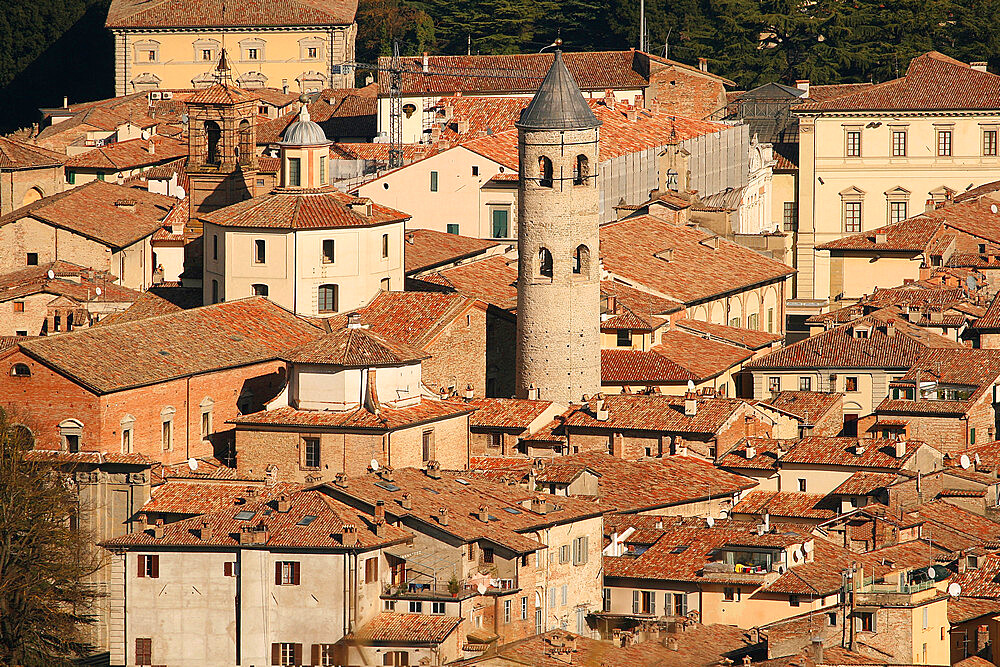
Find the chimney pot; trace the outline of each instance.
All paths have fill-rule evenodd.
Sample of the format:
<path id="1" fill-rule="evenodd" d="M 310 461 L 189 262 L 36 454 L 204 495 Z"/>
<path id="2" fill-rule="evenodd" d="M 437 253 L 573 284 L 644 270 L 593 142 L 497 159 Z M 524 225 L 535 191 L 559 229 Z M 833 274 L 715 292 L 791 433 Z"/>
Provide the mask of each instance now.
<path id="1" fill-rule="evenodd" d="M 290 511 L 291 506 L 291 502 L 287 494 L 281 494 L 277 501 L 277 511 L 281 513 L 286 513 Z"/>
<path id="2" fill-rule="evenodd" d="M 480 505 L 477 516 L 480 521 L 484 523 L 489 523 L 489 513 L 487 505 Z"/>
<path id="3" fill-rule="evenodd" d="M 411 494 L 407 492 L 402 495 L 401 500 L 401 507 L 406 510 L 412 510 L 412 498 Z"/>
<path id="4" fill-rule="evenodd" d="M 804 94 L 803 97 L 809 97 L 810 85 L 810 80 L 806 79 L 802 79 L 800 80 L 796 80 L 795 84 L 798 89 L 803 91 Z"/>
<path id="5" fill-rule="evenodd" d="M 347 488 L 347 475 L 344 473 L 336 473 L 334 480 L 335 485 L 341 488 Z"/>
<path id="6" fill-rule="evenodd" d="M 212 529 L 210 524 L 207 520 L 203 520 L 201 529 L 200 536 L 203 541 L 207 541 L 212 539 Z"/>
<path id="7" fill-rule="evenodd" d="M 437 519 L 441 526 L 447 526 L 449 521 L 449 509 L 445 507 L 442 507 L 438 510 Z"/>
<path id="8" fill-rule="evenodd" d="M 703 72 L 708 72 L 708 65 L 707 58 L 703 57 L 698 57 L 698 69 Z"/>
<path id="9" fill-rule="evenodd" d="M 685 416 L 692 417 L 696 416 L 698 411 L 697 398 L 697 394 L 693 392 L 686 392 L 684 399 L 684 410 Z"/>
<path id="10" fill-rule="evenodd" d="M 153 530 L 155 540 L 156 539 L 162 539 L 164 535 L 164 522 L 162 518 L 157 518 L 154 525 Z"/>

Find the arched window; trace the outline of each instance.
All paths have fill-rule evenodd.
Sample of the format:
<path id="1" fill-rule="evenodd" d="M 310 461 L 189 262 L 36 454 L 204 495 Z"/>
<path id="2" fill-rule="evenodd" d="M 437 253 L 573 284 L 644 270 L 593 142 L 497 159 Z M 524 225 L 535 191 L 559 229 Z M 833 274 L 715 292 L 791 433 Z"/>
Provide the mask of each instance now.
<path id="1" fill-rule="evenodd" d="M 82 430 L 83 424 L 79 420 L 73 419 L 66 419 L 59 424 L 57 428 L 61 437 L 63 448 L 66 451 L 74 453 L 81 451 Z"/>
<path id="2" fill-rule="evenodd" d="M 244 119 L 240 121 L 238 129 L 239 133 L 239 145 L 237 146 L 236 153 L 237 162 L 241 164 L 248 164 L 255 148 L 252 139 L 250 128 L 250 124 L 248 120 Z"/>
<path id="3" fill-rule="evenodd" d="M 14 377 L 31 377 L 31 372 L 30 367 L 26 364 L 22 363 L 17 363 L 12 366 L 10 374 Z"/>
<path id="4" fill-rule="evenodd" d="M 268 285 L 264 284 L 252 284 L 252 295 L 257 296 L 267 297 L 269 290 Z"/>
<path id="5" fill-rule="evenodd" d="M 211 300 L 213 304 L 219 302 L 219 285 L 218 280 L 212 279 L 212 293 Z"/>
<path id="6" fill-rule="evenodd" d="M 549 188 L 553 187 L 553 169 L 552 162 L 547 156 L 540 156 L 538 161 L 539 167 L 539 172 L 538 177 L 540 186 Z"/>
<path id="7" fill-rule="evenodd" d="M 553 276 L 553 260 L 551 252 L 544 247 L 539 250 L 539 273 L 543 276 L 550 278 Z"/>
<path id="8" fill-rule="evenodd" d="M 574 252 L 574 260 L 573 273 L 586 276 L 590 274 L 590 255 L 589 248 L 585 245 L 579 245 Z"/>
<path id="9" fill-rule="evenodd" d="M 576 157 L 574 165 L 573 181 L 574 185 L 585 185 L 589 176 L 589 161 L 587 156 L 581 154 Z"/>
<path id="10" fill-rule="evenodd" d="M 318 287 L 318 311 L 322 313 L 325 312 L 337 312 L 339 309 L 339 286 L 335 284 L 325 284 Z"/>
<path id="11" fill-rule="evenodd" d="M 218 164 L 220 160 L 219 150 L 222 134 L 219 124 L 212 120 L 205 122 L 205 131 L 207 142 L 207 154 L 206 161 L 210 164 Z"/>
<path id="12" fill-rule="evenodd" d="M 29 450 L 34 448 L 34 435 L 28 427 L 22 424 L 12 424 L 12 432 L 13 442 L 15 446 L 24 450 Z"/>
<path id="13" fill-rule="evenodd" d="M 22 200 L 22 206 L 32 203 L 41 199 L 44 197 L 44 193 L 42 191 L 39 187 L 33 187 L 27 190 Z"/>

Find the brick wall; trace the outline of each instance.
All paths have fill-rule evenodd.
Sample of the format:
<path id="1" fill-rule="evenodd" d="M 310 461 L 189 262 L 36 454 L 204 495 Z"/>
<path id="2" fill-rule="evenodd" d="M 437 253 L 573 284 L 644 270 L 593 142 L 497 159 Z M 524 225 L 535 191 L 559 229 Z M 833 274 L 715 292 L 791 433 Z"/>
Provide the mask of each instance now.
<path id="1" fill-rule="evenodd" d="M 422 362 L 421 372 L 424 383 L 434 390 L 454 386 L 460 393 L 471 384 L 477 396 L 486 396 L 487 315 L 484 309 L 472 306 L 449 325 L 426 350 L 432 357 Z"/>
<path id="2" fill-rule="evenodd" d="M 60 166 L 38 169 L 30 169 L 14 171 L 7 171 L 0 174 L 0 215 L 4 215 L 20 207 L 24 204 L 26 194 L 33 188 L 37 188 L 43 196 L 49 196 L 63 191 L 65 187 L 64 169 Z"/>
<path id="3" fill-rule="evenodd" d="M 672 113 L 691 118 L 701 119 L 724 107 L 726 103 L 725 90 L 722 81 L 674 66 L 669 66 L 657 71 L 652 71 L 649 78 L 650 83 L 647 93 L 651 99 L 670 107 Z"/>

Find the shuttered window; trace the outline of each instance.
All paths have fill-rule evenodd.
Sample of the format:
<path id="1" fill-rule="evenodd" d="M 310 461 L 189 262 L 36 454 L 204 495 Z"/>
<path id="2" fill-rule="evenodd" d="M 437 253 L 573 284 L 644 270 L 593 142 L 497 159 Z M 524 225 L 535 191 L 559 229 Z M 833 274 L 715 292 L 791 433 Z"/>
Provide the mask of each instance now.
<path id="1" fill-rule="evenodd" d="M 280 561 L 275 563 L 275 585 L 300 585 L 300 563 L 296 561 Z"/>
<path id="2" fill-rule="evenodd" d="M 139 555 L 137 559 L 137 576 L 140 578 L 158 578 L 159 572 L 159 555 Z"/>

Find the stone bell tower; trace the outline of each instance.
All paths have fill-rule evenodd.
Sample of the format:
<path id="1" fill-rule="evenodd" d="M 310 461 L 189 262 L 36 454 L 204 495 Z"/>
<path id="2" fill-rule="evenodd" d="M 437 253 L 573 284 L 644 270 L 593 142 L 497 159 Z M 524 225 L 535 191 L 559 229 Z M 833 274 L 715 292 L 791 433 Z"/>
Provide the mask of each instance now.
<path id="1" fill-rule="evenodd" d="M 564 403 L 581 401 L 583 395 L 592 395 L 600 391 L 600 332 L 599 195 L 596 175 L 600 121 L 596 118 L 565 65 L 560 51 L 556 51 L 553 63 L 536 94 L 516 124 L 519 131 L 518 244 L 518 290 L 516 384 L 518 397 L 532 397 Z"/>
<path id="2" fill-rule="evenodd" d="M 189 218 L 191 227 L 198 229 L 202 226 L 197 216 L 253 197 L 257 166 L 255 123 L 257 115 L 257 96 L 234 85 L 224 49 L 216 69 L 217 83 L 194 94 L 185 102 L 188 118 L 188 156 L 186 169 L 190 182 Z"/>

